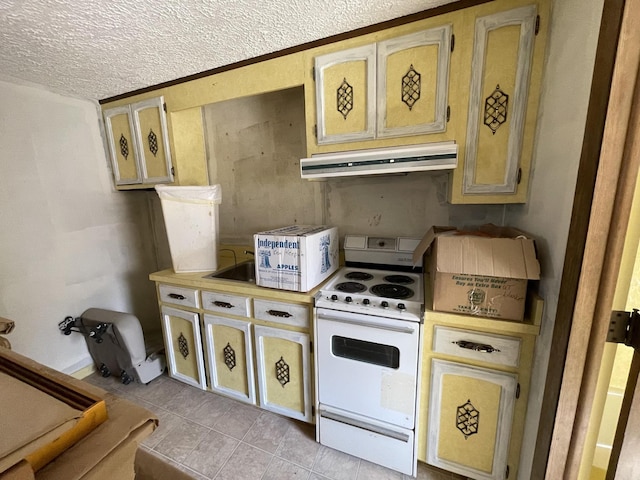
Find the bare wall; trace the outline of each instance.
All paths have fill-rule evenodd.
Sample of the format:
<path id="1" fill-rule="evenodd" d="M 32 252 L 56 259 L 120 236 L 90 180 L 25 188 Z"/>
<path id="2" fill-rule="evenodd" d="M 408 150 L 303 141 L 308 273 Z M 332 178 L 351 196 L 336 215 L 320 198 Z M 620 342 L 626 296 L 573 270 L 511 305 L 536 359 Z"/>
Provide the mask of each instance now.
<path id="1" fill-rule="evenodd" d="M 299 173 L 299 161 L 306 148 L 304 133 L 304 99 L 302 87 L 238 99 L 208 105 L 203 108 L 206 130 L 209 178 L 210 184 L 221 184 L 222 202 L 219 207 L 220 239 L 223 243 L 240 244 L 251 244 L 253 240 L 252 233 L 292 224 L 322 224 L 324 220 L 322 211 L 323 185 L 302 180 Z"/>
<path id="2" fill-rule="evenodd" d="M 8 338 L 16 351 L 56 369 L 71 372 L 91 363 L 83 338 L 77 334 L 66 337 L 58 331 L 57 324 L 68 315 L 77 316 L 90 306 L 135 313 L 147 329 L 160 327 L 154 287 L 147 274 L 157 269 L 150 221 L 148 192 L 116 192 L 113 188 L 100 130 L 98 105 L 93 102 L 57 95 L 36 86 L 21 85 L 0 81 L 0 192 L 0 265 L 0 315 L 16 321 L 16 328 Z"/>

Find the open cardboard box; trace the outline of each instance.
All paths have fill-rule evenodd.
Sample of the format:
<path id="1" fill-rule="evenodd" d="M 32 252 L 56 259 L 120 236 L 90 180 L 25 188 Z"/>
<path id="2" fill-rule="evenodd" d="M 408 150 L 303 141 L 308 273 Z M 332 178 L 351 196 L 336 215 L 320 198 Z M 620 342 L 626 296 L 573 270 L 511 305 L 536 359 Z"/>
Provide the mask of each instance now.
<path id="1" fill-rule="evenodd" d="M 75 394 L 99 400 L 96 404 L 106 405 L 107 418 L 82 437 L 70 445 L 65 445 L 63 450 L 45 464 L 39 464 L 36 468 L 29 456 L 15 464 L 7 470 L 0 472 L 0 480 L 79 480 L 95 480 L 107 478 L 134 480 L 134 460 L 139 443 L 157 427 L 157 420 L 153 414 L 141 407 L 110 393 L 47 367 L 9 350 L 0 349 L 0 361 L 24 370 L 24 377 L 31 377 L 51 392 L 63 387 L 72 398 Z M 39 446 L 38 450 L 44 453 L 58 447 L 60 436 Z M 26 423 L 32 411 L 23 409 L 22 414 Z"/>
<path id="2" fill-rule="evenodd" d="M 428 280 L 431 290 L 432 310 L 519 321 L 523 320 L 528 281 L 540 279 L 540 266 L 536 256 L 534 241 L 515 229 L 485 225 L 474 231 L 460 231 L 453 227 L 433 227 L 427 232 L 414 252 L 413 261 L 415 266 L 423 261 L 424 254 L 428 253 L 426 260 L 426 267 L 429 276 Z"/>

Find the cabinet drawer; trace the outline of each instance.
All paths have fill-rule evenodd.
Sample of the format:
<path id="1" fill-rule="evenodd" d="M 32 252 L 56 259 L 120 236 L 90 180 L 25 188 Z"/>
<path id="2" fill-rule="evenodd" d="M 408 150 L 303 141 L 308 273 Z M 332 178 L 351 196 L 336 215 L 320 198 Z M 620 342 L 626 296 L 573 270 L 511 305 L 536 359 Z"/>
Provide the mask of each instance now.
<path id="1" fill-rule="evenodd" d="M 192 289 L 167 285 L 159 285 L 160 301 L 164 303 L 179 305 L 195 308 L 199 308 L 198 291 Z"/>
<path id="2" fill-rule="evenodd" d="M 261 320 L 294 326 L 303 327 L 309 327 L 309 308 L 304 305 L 299 305 L 258 299 L 254 299 L 254 317 Z"/>
<path id="3" fill-rule="evenodd" d="M 246 297 L 216 292 L 203 291 L 202 294 L 203 309 L 222 313 L 226 313 L 244 317 L 251 317 L 250 299 Z"/>
<path id="4" fill-rule="evenodd" d="M 518 367 L 521 347 L 521 342 L 519 338 L 451 328 L 439 326 L 434 326 L 433 352 L 474 360 L 511 367 Z"/>

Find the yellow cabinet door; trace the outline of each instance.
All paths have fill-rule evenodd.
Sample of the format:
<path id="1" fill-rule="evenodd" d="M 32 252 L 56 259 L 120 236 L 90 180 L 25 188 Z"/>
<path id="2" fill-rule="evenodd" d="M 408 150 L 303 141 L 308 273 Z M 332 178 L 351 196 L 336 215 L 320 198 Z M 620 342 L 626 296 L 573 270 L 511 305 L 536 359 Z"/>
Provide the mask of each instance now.
<path id="1" fill-rule="evenodd" d="M 136 103 L 131 105 L 132 113 L 142 177 L 142 183 L 148 184 L 163 183 L 169 183 L 173 181 L 173 176 L 171 158 L 168 140 L 168 133 L 163 97 L 158 97 Z"/>
<path id="2" fill-rule="evenodd" d="M 206 389 L 206 382 L 200 332 L 199 314 L 162 306 L 161 310 L 162 316 L 162 322 L 169 373 L 172 377 L 183 382 L 202 389 Z"/>
<path id="3" fill-rule="evenodd" d="M 384 137 L 425 134 L 442 132 L 446 131 L 449 64 L 451 49 L 451 25 L 444 25 L 377 43 L 377 137 Z"/>
<path id="4" fill-rule="evenodd" d="M 142 177 L 138 163 L 135 139 L 133 135 L 134 129 L 129 106 L 111 108 L 104 111 L 105 126 L 112 168 L 116 185 L 124 185 L 141 183 Z"/>
<path id="5" fill-rule="evenodd" d="M 316 92 L 317 140 L 318 145 L 371 139 L 375 138 L 376 86 L 376 44 L 371 44 L 315 57 Z"/>
<path id="6" fill-rule="evenodd" d="M 310 363 L 310 344 L 309 335 L 301 333 L 274 328 L 256 325 L 254 329 L 256 346 L 256 358 L 260 407 L 293 418 L 312 423 L 312 409 Z"/>
<path id="7" fill-rule="evenodd" d="M 475 479 L 505 479 L 509 474 L 507 461 L 517 384 L 517 375 L 441 360 L 432 360 L 432 367 L 428 420 L 427 463 Z"/>
<path id="8" fill-rule="evenodd" d="M 456 170 L 452 179 L 451 203 L 521 203 L 526 202 L 542 67 L 546 32 L 538 31 L 538 13 L 546 13 L 546 2 L 540 2 L 545 12 L 539 12 L 536 4 L 529 5 L 476 18 L 470 81 L 466 140 L 464 154 L 464 167 Z M 548 23 L 548 15 L 543 20 Z"/>
<path id="9" fill-rule="evenodd" d="M 224 317 L 204 314 L 204 335 L 209 365 L 209 382 L 213 391 L 223 394 L 244 402 L 256 404 L 253 353 L 253 348 L 251 338 L 251 323 Z"/>
<path id="10" fill-rule="evenodd" d="M 168 130 L 164 108 L 164 97 L 161 96 L 132 104 L 108 109 L 103 112 L 111 162 L 116 186 L 143 184 L 172 183 L 174 179 L 168 136 Z"/>

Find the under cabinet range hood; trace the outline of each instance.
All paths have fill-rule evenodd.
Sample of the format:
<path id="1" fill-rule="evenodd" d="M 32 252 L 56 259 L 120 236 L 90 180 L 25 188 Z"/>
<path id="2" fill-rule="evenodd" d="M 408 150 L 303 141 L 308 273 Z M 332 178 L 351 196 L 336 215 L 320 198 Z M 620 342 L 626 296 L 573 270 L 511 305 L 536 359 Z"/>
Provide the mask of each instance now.
<path id="1" fill-rule="evenodd" d="M 305 158 L 300 160 L 301 177 L 305 179 L 322 179 L 334 177 L 353 176 L 361 176 L 381 174 L 406 173 L 417 171 L 450 170 L 457 167 L 458 147 L 454 141 L 412 145 L 407 146 L 357 150 L 352 151 L 311 155 L 311 158 Z"/>

